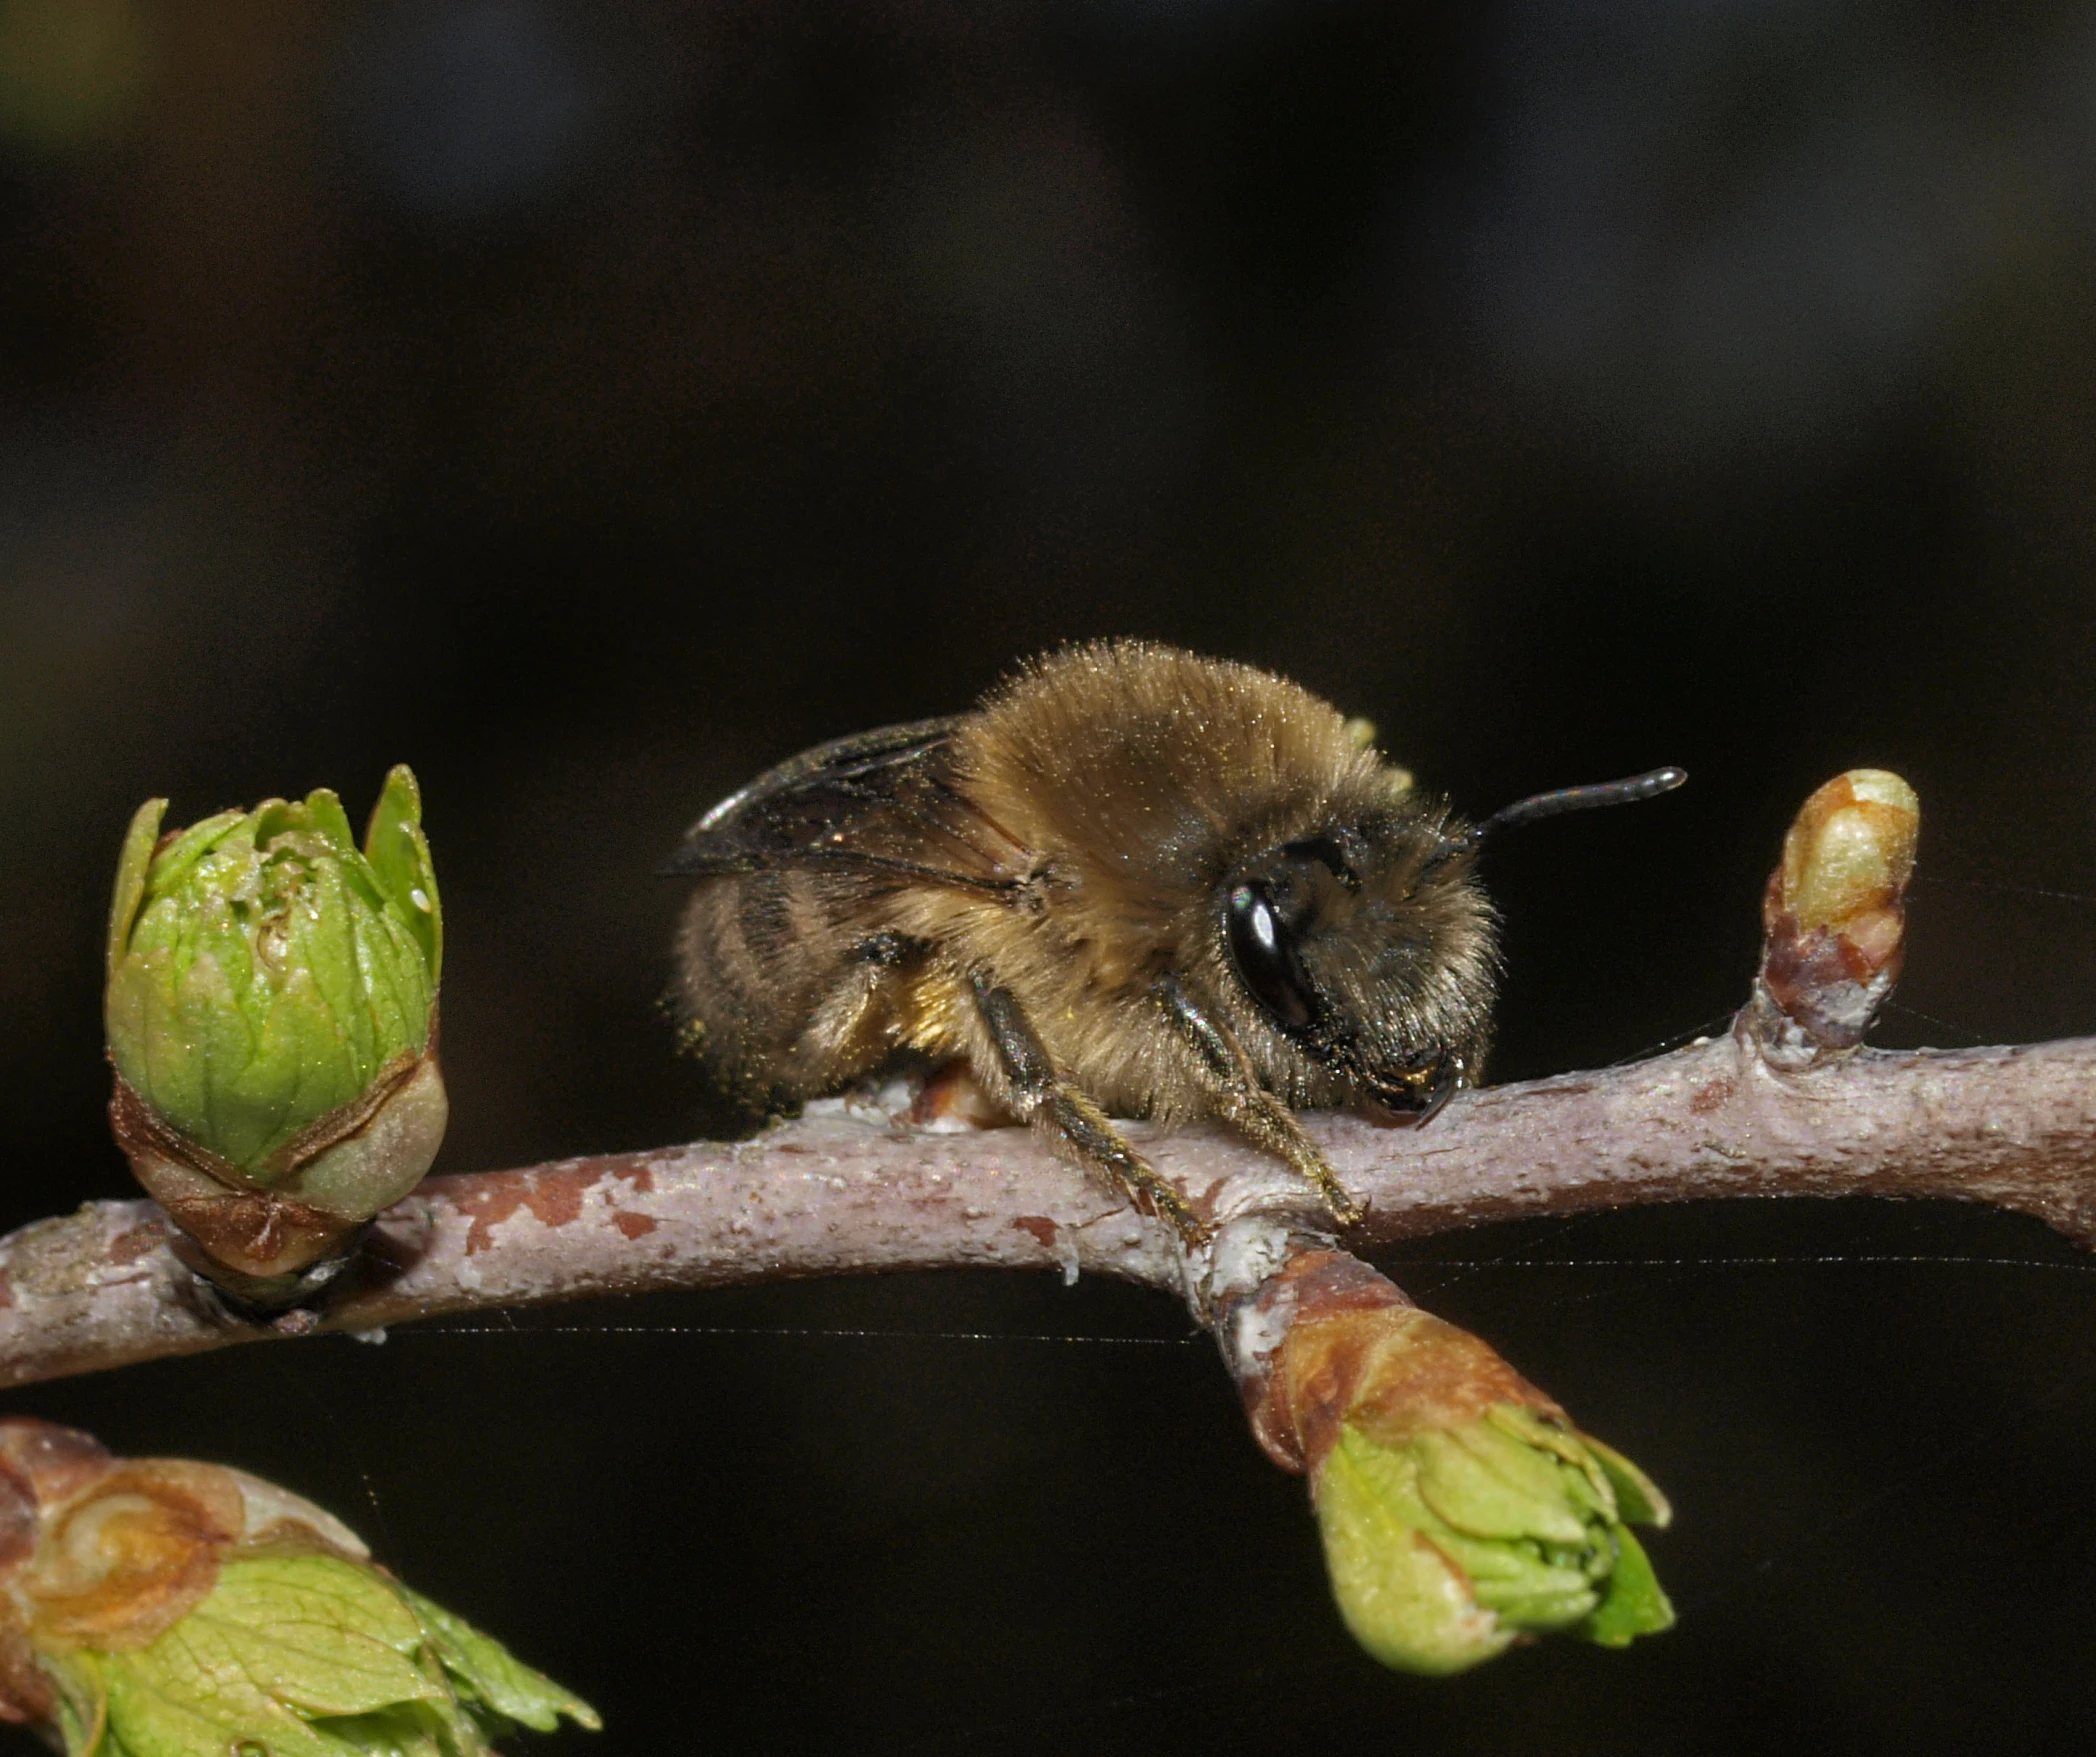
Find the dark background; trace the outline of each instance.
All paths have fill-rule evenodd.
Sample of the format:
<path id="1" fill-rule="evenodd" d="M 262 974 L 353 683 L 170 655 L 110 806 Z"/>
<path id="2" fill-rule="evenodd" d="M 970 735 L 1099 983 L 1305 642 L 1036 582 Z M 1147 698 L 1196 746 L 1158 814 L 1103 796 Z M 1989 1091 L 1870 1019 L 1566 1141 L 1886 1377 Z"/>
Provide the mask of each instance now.
<path id="1" fill-rule="evenodd" d="M 1665 804 L 1536 830 L 1491 854 L 1511 952 L 1499 1076 L 1609 1062 L 1723 1020 L 1754 967 L 1757 891 L 1798 799 L 1849 764 L 1900 768 L 1927 806 L 1909 977 L 1881 1041 L 1962 1043 L 2073 1034 L 2091 1023 L 2095 859 L 2096 20 L 2079 6 L 1662 1 L 1380 7 L 1311 0 L 856 4 L 0 0 L 0 1148 L 6 1225 L 128 1187 L 101 1120 L 99 937 L 117 839 L 141 797 L 172 794 L 175 818 L 331 783 L 360 817 L 394 760 L 420 773 L 447 903 L 448 1170 L 684 1139 L 707 1121 L 655 1007 L 679 888 L 651 874 L 689 819 L 760 766 L 830 734 L 962 707 L 1018 657 L 1069 637 L 1136 632 L 1275 667 L 1380 723 L 1386 747 L 1474 812 L 1535 789 L 1681 761 L 1694 785 Z M 1489 1229 L 1408 1250 L 1399 1280 L 1490 1340 L 1671 1490 L 1680 1519 L 1654 1548 L 1683 1625 L 1622 1655 L 1552 1644 L 1438 1685 L 1387 1675 L 1353 1649 L 1329 1608 L 1303 1491 L 1256 1453 L 1207 1347 L 1161 1295 L 974 1274 L 773 1288 L 518 1314 L 514 1324 L 242 1350 L 18 1393 L 8 1407 L 87 1425 L 121 1450 L 215 1456 L 279 1478 L 345 1513 L 403 1573 L 599 1703 L 611 1729 L 560 1751 L 1407 1750 L 2027 1749 L 2087 1723 L 2096 1689 L 2096 1282 L 2037 1224 L 1943 1205 L 1722 1204 Z"/>

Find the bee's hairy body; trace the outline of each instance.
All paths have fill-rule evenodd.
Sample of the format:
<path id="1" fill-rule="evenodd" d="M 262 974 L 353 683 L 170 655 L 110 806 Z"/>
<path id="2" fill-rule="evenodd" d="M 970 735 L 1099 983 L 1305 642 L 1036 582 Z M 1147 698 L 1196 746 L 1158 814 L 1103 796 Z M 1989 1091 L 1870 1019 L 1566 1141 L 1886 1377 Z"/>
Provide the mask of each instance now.
<path id="1" fill-rule="evenodd" d="M 679 934 L 676 1002 L 702 1061 L 752 1109 L 779 1110 L 856 1082 L 904 1049 L 965 1062 L 990 1095 L 1192 1237 L 1201 1224 L 1114 1132 L 1106 1114 L 1225 1119 L 1311 1177 L 1343 1220 L 1353 1205 L 1295 1122 L 1292 1109 L 1370 1098 L 1416 1110 L 1475 1078 L 1485 1047 L 1495 967 L 1492 919 L 1458 830 L 1308 691 L 1263 672 L 1141 642 L 1069 648 L 1022 671 L 971 714 L 842 740 L 784 765 L 707 814 L 672 864 L 701 876 Z"/>

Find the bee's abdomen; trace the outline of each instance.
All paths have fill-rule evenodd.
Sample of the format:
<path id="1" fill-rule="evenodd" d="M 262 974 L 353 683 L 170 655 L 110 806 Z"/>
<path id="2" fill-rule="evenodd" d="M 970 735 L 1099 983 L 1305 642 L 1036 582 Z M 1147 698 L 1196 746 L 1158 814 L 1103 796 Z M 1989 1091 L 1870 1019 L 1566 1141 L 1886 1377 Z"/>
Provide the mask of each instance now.
<path id="1" fill-rule="evenodd" d="M 674 999 L 690 1046 L 719 1085 L 749 1109 L 776 1110 L 833 1088 L 856 1074 L 850 1044 L 822 1027 L 842 997 L 868 989 L 869 965 L 858 949 L 866 933 L 852 924 L 850 903 L 831 876 L 789 869 L 705 879 L 697 886 L 679 929 Z"/>

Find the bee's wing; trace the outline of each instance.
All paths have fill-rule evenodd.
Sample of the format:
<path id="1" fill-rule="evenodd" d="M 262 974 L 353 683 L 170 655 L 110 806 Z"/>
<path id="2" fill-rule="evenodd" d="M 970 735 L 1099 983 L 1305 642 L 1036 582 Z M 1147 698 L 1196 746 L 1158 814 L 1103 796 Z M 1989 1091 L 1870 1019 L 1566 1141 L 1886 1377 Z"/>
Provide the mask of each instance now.
<path id="1" fill-rule="evenodd" d="M 943 757 L 962 716 L 878 729 L 825 743 L 778 765 L 716 805 L 694 825 L 664 868 L 665 873 L 704 876 L 804 866 L 846 867 L 977 889 L 1010 890 L 1015 884 L 983 842 L 983 822 L 945 779 Z"/>

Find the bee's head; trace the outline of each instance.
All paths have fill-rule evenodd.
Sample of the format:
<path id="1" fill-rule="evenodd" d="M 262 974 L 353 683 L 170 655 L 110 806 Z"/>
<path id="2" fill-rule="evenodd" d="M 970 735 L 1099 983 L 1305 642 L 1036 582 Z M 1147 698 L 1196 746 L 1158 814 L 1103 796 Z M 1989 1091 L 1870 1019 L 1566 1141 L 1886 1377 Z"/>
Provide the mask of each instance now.
<path id="1" fill-rule="evenodd" d="M 1400 1111 L 1425 1111 L 1479 1076 L 1498 973 L 1493 913 L 1474 875 L 1475 853 L 1461 828 L 1422 811 L 1337 823 L 1243 861 L 1218 888 L 1217 934 L 1236 1013 L 1251 1013 L 1260 1029 L 1242 1034 L 1262 1072 L 1279 1088 L 1301 1087 L 1300 1101 L 1329 1102 L 1342 1095 L 1368 1098 Z"/>
<path id="2" fill-rule="evenodd" d="M 1342 816 L 1237 864 L 1217 888 L 1215 934 L 1235 1014 L 1251 1014 L 1258 1029 L 1242 1034 L 1263 1076 L 1301 1103 L 1363 1097 L 1399 1111 L 1429 1113 L 1457 1089 L 1478 1082 L 1488 1041 L 1498 968 L 1494 914 L 1474 874 L 1479 846 L 1495 830 L 1569 810 L 1651 797 L 1686 778 L 1670 768 L 1622 782 L 1565 790 L 1520 801 L 1473 828 L 1414 802 Z"/>

